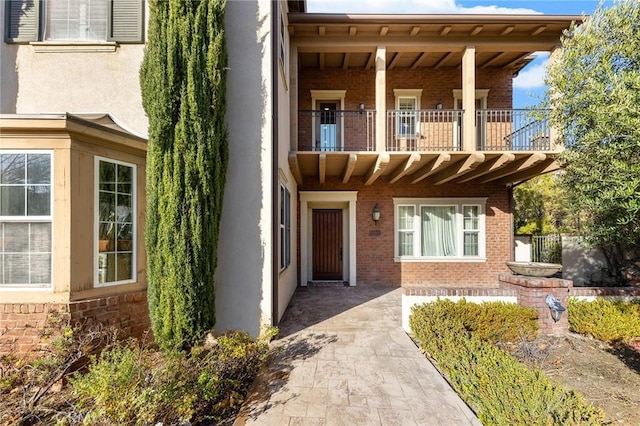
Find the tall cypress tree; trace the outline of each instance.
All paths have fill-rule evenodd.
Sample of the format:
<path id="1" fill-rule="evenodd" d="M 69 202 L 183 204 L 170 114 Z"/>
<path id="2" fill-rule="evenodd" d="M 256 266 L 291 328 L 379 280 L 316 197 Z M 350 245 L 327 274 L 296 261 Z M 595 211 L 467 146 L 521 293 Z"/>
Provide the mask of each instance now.
<path id="1" fill-rule="evenodd" d="M 217 262 L 216 253 L 228 156 L 225 111 L 227 57 L 224 34 L 225 0 L 151 0 L 148 39 L 140 74 L 143 106 L 149 119 L 149 137 L 146 176 L 147 203 L 146 214 L 146 233 L 148 296 L 150 315 L 156 343 L 165 350 L 186 348 L 196 343 L 215 323 L 214 274 Z"/>

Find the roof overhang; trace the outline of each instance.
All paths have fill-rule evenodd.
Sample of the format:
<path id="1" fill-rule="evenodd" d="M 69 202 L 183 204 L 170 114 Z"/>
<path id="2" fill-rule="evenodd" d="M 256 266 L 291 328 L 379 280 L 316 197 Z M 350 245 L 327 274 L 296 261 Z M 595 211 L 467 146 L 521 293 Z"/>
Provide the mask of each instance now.
<path id="1" fill-rule="evenodd" d="M 412 184 L 441 185 L 447 183 L 481 183 L 496 182 L 502 184 L 513 184 L 525 181 L 535 176 L 560 169 L 556 160 L 557 152 L 524 151 L 510 152 L 420 152 L 305 152 L 300 151 L 289 153 L 289 164 L 297 183 L 301 185 L 309 180 L 321 183 L 337 179 L 347 184 L 353 179 L 359 179 L 366 185 L 371 185 L 379 179 L 389 184 L 400 182 Z"/>
<path id="2" fill-rule="evenodd" d="M 289 13 L 289 30 L 292 42 L 297 48 L 300 56 L 299 61 L 301 67 L 359 67 L 370 68 L 377 46 L 385 46 L 388 68 L 435 68 L 460 66 L 464 49 L 468 46 L 474 46 L 476 51 L 476 63 L 479 68 L 492 67 L 510 68 L 516 73 L 530 61 L 533 53 L 542 51 L 551 52 L 559 46 L 562 33 L 571 26 L 572 22 L 581 23 L 583 18 L 575 15 L 392 15 Z"/>

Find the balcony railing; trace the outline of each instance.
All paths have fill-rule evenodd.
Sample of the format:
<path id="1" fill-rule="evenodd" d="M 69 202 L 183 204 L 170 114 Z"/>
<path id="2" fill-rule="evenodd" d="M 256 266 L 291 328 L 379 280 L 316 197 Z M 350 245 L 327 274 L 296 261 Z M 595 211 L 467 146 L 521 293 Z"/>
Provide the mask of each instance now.
<path id="1" fill-rule="evenodd" d="M 339 110 L 308 110 L 299 112 L 298 116 L 299 142 L 299 151 L 375 151 L 375 110 L 359 110 L 355 111 Z"/>
<path id="2" fill-rule="evenodd" d="M 304 110 L 298 112 L 298 151 L 376 151 L 376 110 L 347 111 L 343 110 Z M 393 152 L 404 151 L 449 152 L 462 150 L 463 120 L 464 110 L 439 110 L 387 110 L 385 150 Z M 485 109 L 476 111 L 475 126 L 475 146 L 478 151 L 548 151 L 552 148 L 547 110 L 515 109 Z"/>
<path id="3" fill-rule="evenodd" d="M 550 130 L 547 110 L 533 109 L 485 109 L 487 110 L 476 110 L 477 149 L 483 151 L 547 151 L 551 149 Z"/>
<path id="4" fill-rule="evenodd" d="M 387 151 L 460 151 L 462 115 L 463 110 L 443 110 L 387 110 Z"/>

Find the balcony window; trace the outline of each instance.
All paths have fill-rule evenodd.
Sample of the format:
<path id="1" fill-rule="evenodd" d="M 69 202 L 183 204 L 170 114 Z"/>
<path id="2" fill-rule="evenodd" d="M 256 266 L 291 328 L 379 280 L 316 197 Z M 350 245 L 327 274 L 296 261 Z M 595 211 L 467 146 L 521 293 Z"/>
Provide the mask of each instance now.
<path id="1" fill-rule="evenodd" d="M 99 286 L 130 282 L 134 280 L 136 244 L 135 220 L 136 216 L 135 207 L 136 169 L 135 165 L 100 158 L 96 160 L 96 205 L 96 225 L 97 229 L 96 250 L 97 277 L 95 285 Z"/>
<path id="2" fill-rule="evenodd" d="M 51 288 L 52 278 L 52 153 L 45 151 L 3 151 L 0 155 L 0 288 Z"/>

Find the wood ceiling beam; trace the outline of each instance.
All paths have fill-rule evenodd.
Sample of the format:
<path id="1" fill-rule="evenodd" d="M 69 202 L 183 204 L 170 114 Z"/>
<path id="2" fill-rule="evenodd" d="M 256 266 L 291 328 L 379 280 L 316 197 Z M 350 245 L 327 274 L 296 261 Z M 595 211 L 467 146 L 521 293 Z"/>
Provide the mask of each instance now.
<path id="1" fill-rule="evenodd" d="M 423 167 L 414 173 L 409 176 L 412 180 L 411 184 L 414 184 L 419 182 L 431 175 L 435 173 L 452 160 L 450 154 L 442 153 L 428 163 Z"/>
<path id="2" fill-rule="evenodd" d="M 414 62 L 411 66 L 412 71 L 413 70 L 415 69 L 427 58 L 428 54 L 427 52 L 422 52 L 420 55 Z"/>
<path id="3" fill-rule="evenodd" d="M 440 36 L 444 36 L 448 34 L 451 31 L 452 27 L 450 26 L 444 26 L 441 30 L 439 34 Z"/>
<path id="4" fill-rule="evenodd" d="M 500 169 L 501 168 L 506 166 L 515 160 L 515 155 L 511 153 L 504 153 L 499 156 L 489 160 L 485 162 L 469 172 L 465 174 L 461 177 L 455 180 L 455 183 L 464 183 L 485 175 Z"/>
<path id="5" fill-rule="evenodd" d="M 323 36 L 326 34 L 326 27 L 324 26 L 319 26 L 318 29 L 318 35 Z"/>
<path id="6" fill-rule="evenodd" d="M 450 181 L 458 177 L 462 174 L 467 173 L 479 166 L 483 162 L 485 157 L 484 154 L 478 153 L 470 153 L 467 157 L 459 161 L 439 172 L 430 176 L 426 180 L 427 184 L 440 185 Z"/>
<path id="7" fill-rule="evenodd" d="M 395 54 L 395 55 L 388 65 L 387 69 L 393 69 L 397 64 L 397 63 L 403 54 L 399 52 Z"/>
<path id="8" fill-rule="evenodd" d="M 393 184 L 412 171 L 419 162 L 422 157 L 416 153 L 412 153 L 409 157 L 402 162 L 395 170 L 393 170 L 389 176 L 389 184 Z"/>
<path id="9" fill-rule="evenodd" d="M 347 183 L 348 183 L 351 177 L 357 163 L 357 154 L 349 154 L 347 161 L 347 165 L 346 163 L 343 174 L 342 182 L 346 184 Z"/>
<path id="10" fill-rule="evenodd" d="M 326 175 L 326 159 L 327 153 L 323 152 L 319 154 L 318 159 L 318 171 L 319 181 L 321 184 L 325 183 Z"/>
<path id="11" fill-rule="evenodd" d="M 371 52 L 370 51 L 369 56 L 365 69 L 369 69 L 373 66 L 375 59 L 376 54 L 375 52 Z"/>
<path id="12" fill-rule="evenodd" d="M 481 25 L 478 25 L 473 28 L 469 35 L 471 36 L 475 36 L 482 32 L 483 28 L 485 28 Z"/>
<path id="13" fill-rule="evenodd" d="M 435 64 L 434 69 L 438 69 L 439 68 L 457 52 L 449 52 L 446 54 Z"/>
<path id="14" fill-rule="evenodd" d="M 535 36 L 540 34 L 546 30 L 547 26 L 545 25 L 540 25 L 532 30 L 530 33 L 531 36 Z"/>
<path id="15" fill-rule="evenodd" d="M 543 153 L 537 152 L 523 157 L 514 161 L 505 167 L 486 175 L 479 180 L 480 183 L 485 183 L 500 179 L 512 174 L 525 170 L 543 161 L 548 157 Z"/>
<path id="16" fill-rule="evenodd" d="M 494 55 L 486 61 L 483 63 L 479 65 L 479 68 L 483 69 L 492 65 L 499 60 L 505 56 L 506 56 L 506 52 L 501 52 Z"/>
<path id="17" fill-rule="evenodd" d="M 388 32 L 389 28 L 388 26 L 382 26 L 380 30 L 380 36 L 386 36 Z"/>
<path id="18" fill-rule="evenodd" d="M 499 180 L 500 183 L 505 184 L 512 183 L 516 183 L 530 179 L 533 177 L 554 171 L 559 169 L 560 167 L 554 158 L 548 158 L 541 163 L 535 166 L 517 173 L 512 174 L 505 177 Z"/>
<path id="19" fill-rule="evenodd" d="M 349 29 L 349 35 L 351 36 L 355 36 L 357 33 L 357 27 L 353 26 L 350 26 Z"/>
<path id="20" fill-rule="evenodd" d="M 519 62 L 531 55 L 531 52 L 530 52 L 519 55 L 517 58 L 516 58 L 503 66 L 502 68 L 505 69 L 512 68 Z"/>
<path id="21" fill-rule="evenodd" d="M 346 52 L 344 55 L 343 61 L 343 65 L 342 67 L 343 69 L 347 69 L 348 68 L 351 54 L 350 52 Z"/>
<path id="22" fill-rule="evenodd" d="M 371 167 L 365 176 L 365 185 L 367 186 L 373 184 L 381 175 L 387 167 L 389 163 L 390 158 L 389 154 L 382 153 L 377 156 L 376 161 Z"/>
<path id="23" fill-rule="evenodd" d="M 295 180 L 298 185 L 302 185 L 303 183 L 303 178 L 302 174 L 300 170 L 298 159 L 296 153 L 290 153 L 288 157 L 288 161 L 291 173 Z"/>
<path id="24" fill-rule="evenodd" d="M 501 36 L 505 36 L 511 33 L 515 28 L 514 26 L 510 25 L 511 26 L 507 26 L 501 30 L 500 35 Z"/>
<path id="25" fill-rule="evenodd" d="M 420 32 L 421 28 L 418 26 L 413 26 L 410 32 L 410 36 L 415 36 Z"/>

